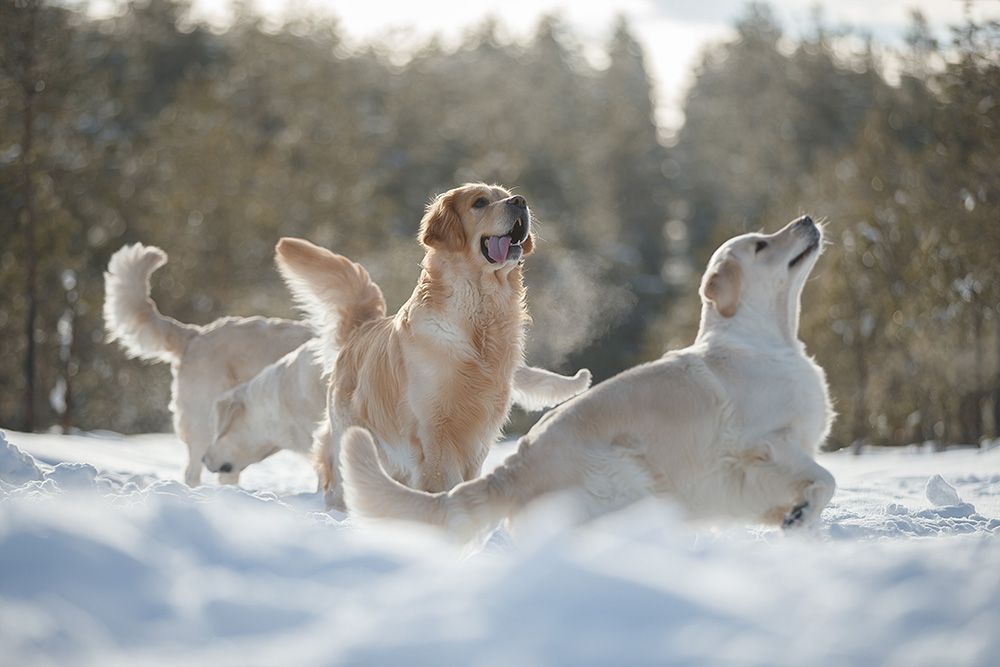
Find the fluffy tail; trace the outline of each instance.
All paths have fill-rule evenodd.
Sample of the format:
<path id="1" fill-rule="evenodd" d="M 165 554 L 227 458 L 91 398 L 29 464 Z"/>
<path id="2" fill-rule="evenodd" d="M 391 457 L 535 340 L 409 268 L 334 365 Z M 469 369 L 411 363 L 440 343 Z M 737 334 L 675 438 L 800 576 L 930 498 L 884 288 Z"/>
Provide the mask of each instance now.
<path id="1" fill-rule="evenodd" d="M 579 394 L 588 388 L 591 382 L 591 372 L 587 369 L 581 369 L 572 377 L 562 375 L 540 368 L 521 365 L 514 371 L 513 398 L 515 403 L 528 411 L 537 411 L 557 405 Z"/>
<path id="2" fill-rule="evenodd" d="M 314 328 L 326 342 L 325 350 L 339 350 L 359 325 L 366 321 L 384 316 L 386 312 L 386 305 L 381 291 L 361 265 L 302 239 L 282 238 L 276 246 L 276 259 L 280 272 L 293 295 L 306 312 Z M 323 358 L 324 372 L 331 372 L 333 359 Z"/>
<path id="3" fill-rule="evenodd" d="M 513 505 L 494 475 L 479 478 L 462 483 L 448 492 L 430 493 L 409 488 L 392 479 L 381 466 L 374 440 L 366 429 L 351 426 L 341 440 L 340 465 L 345 501 L 349 512 L 368 518 L 388 518 L 410 520 L 443 527 L 461 539 L 469 540 L 494 527 L 509 514 Z"/>
<path id="4" fill-rule="evenodd" d="M 167 262 L 167 256 L 161 249 L 138 243 L 121 247 L 111 258 L 105 277 L 104 321 L 110 340 L 118 340 L 130 356 L 151 360 L 168 362 L 178 357 L 189 340 L 198 333 L 198 328 L 161 315 L 151 298 L 149 280 L 152 273 Z"/>

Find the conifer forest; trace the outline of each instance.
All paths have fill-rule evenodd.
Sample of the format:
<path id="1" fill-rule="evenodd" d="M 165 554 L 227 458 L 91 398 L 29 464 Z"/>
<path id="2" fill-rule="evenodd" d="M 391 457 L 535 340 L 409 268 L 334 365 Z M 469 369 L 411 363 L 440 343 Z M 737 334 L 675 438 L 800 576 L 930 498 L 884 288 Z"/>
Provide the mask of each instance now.
<path id="1" fill-rule="evenodd" d="M 626 19 L 609 26 L 601 58 L 589 57 L 579 36 L 556 16 L 540 20 L 529 42 L 506 41 L 492 20 L 470 27 L 459 47 L 431 40 L 404 58 L 382 44 L 346 45 L 335 18 L 292 16 L 279 25 L 243 12 L 225 31 L 190 20 L 181 0 L 136 0 L 99 19 L 81 6 L 41 0 L 0 0 L 0 426 L 22 430 L 73 429 L 130 433 L 170 430 L 170 369 L 133 360 L 106 339 L 102 318 L 103 276 L 109 257 L 124 244 L 136 242 L 163 247 L 170 261 L 152 276 L 152 296 L 163 314 L 200 325 L 225 315 L 299 316 L 274 266 L 274 245 L 283 235 L 306 238 L 362 263 L 383 289 L 391 313 L 409 296 L 419 272 L 418 222 L 432 196 L 468 181 L 498 182 L 528 199 L 537 225 L 537 251 L 524 262 L 531 324 L 527 362 L 566 372 L 588 366 L 598 380 L 692 342 L 699 317 L 697 286 L 709 254 L 726 238 L 745 231 L 773 231 L 804 212 L 825 223 L 829 244 L 804 294 L 800 337 L 826 371 L 839 416 L 828 448 L 915 443 L 974 444 L 1000 437 L 1000 24 L 968 20 L 943 41 L 914 13 L 905 42 L 893 48 L 850 29 L 817 25 L 804 36 L 787 34 L 766 5 L 748 4 L 732 38 L 703 51 L 683 103 L 684 126 L 667 134 L 655 125 L 653 84 L 641 49 Z M 509 430 L 523 433 L 534 417 L 515 412 Z"/>

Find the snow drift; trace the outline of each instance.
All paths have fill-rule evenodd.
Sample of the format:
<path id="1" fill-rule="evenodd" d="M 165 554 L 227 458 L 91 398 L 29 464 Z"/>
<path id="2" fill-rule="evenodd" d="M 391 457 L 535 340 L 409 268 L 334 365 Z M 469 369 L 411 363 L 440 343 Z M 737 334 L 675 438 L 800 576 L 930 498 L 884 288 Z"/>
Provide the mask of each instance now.
<path id="1" fill-rule="evenodd" d="M 14 665 L 605 665 L 659 664 L 796 665 L 991 665 L 1000 660 L 1000 449 L 930 454 L 917 449 L 895 454 L 826 455 L 821 462 L 837 475 L 838 491 L 817 533 L 799 538 L 751 528 L 707 529 L 680 524 L 667 506 L 649 501 L 579 528 L 563 522 L 557 502 L 538 510 L 516 542 L 501 530 L 478 553 L 462 553 L 439 533 L 404 524 L 367 528 L 338 513 L 324 513 L 313 473 L 301 458 L 285 452 L 245 471 L 244 489 L 209 486 L 190 489 L 177 480 L 183 467 L 183 447 L 170 436 L 40 436 L 7 432 L 0 443 L 0 663 Z"/>

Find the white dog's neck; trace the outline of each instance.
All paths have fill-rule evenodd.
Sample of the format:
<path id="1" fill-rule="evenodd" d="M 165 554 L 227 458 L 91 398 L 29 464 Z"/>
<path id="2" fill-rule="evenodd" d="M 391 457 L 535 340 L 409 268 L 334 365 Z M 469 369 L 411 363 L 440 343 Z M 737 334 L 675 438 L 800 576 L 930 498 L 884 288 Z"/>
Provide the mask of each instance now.
<path id="1" fill-rule="evenodd" d="M 703 304 L 701 322 L 695 343 L 717 344 L 722 343 L 729 347 L 745 347 L 758 349 L 760 342 L 769 342 L 773 348 L 786 348 L 798 353 L 804 351 L 804 345 L 798 338 L 798 298 L 794 299 L 786 292 L 778 299 L 777 303 L 764 307 L 748 302 L 741 303 L 736 313 L 731 317 L 727 318 L 720 315 L 711 304 Z M 777 310 L 779 316 L 775 317 L 773 308 Z"/>

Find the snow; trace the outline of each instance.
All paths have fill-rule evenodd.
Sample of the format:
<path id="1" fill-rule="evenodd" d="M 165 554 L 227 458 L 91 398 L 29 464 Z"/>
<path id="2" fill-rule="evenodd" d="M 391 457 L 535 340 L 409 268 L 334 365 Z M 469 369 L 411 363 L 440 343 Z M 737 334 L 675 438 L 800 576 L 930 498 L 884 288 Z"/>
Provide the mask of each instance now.
<path id="1" fill-rule="evenodd" d="M 938 507 L 945 507 L 963 504 L 955 488 L 951 485 L 939 474 L 935 474 L 928 481 L 926 485 L 925 492 L 929 501 Z"/>
<path id="2" fill-rule="evenodd" d="M 314 474 L 303 458 L 285 451 L 245 471 L 239 489 L 210 484 L 192 490 L 180 482 L 186 452 L 172 435 L 40 435 L 6 432 L 0 441 L 0 665 L 464 665 L 907 665 L 997 665 L 1000 657 L 1000 448 L 931 453 L 921 448 L 821 455 L 820 461 L 835 474 L 839 488 L 817 532 L 794 536 L 756 527 L 686 526 L 664 504 L 651 501 L 576 527 L 556 500 L 537 509 L 515 538 L 500 530 L 480 549 L 463 548 L 433 530 L 410 525 L 362 526 L 341 514 L 323 512 Z M 512 448 L 507 442 L 486 463 L 495 466 Z"/>

